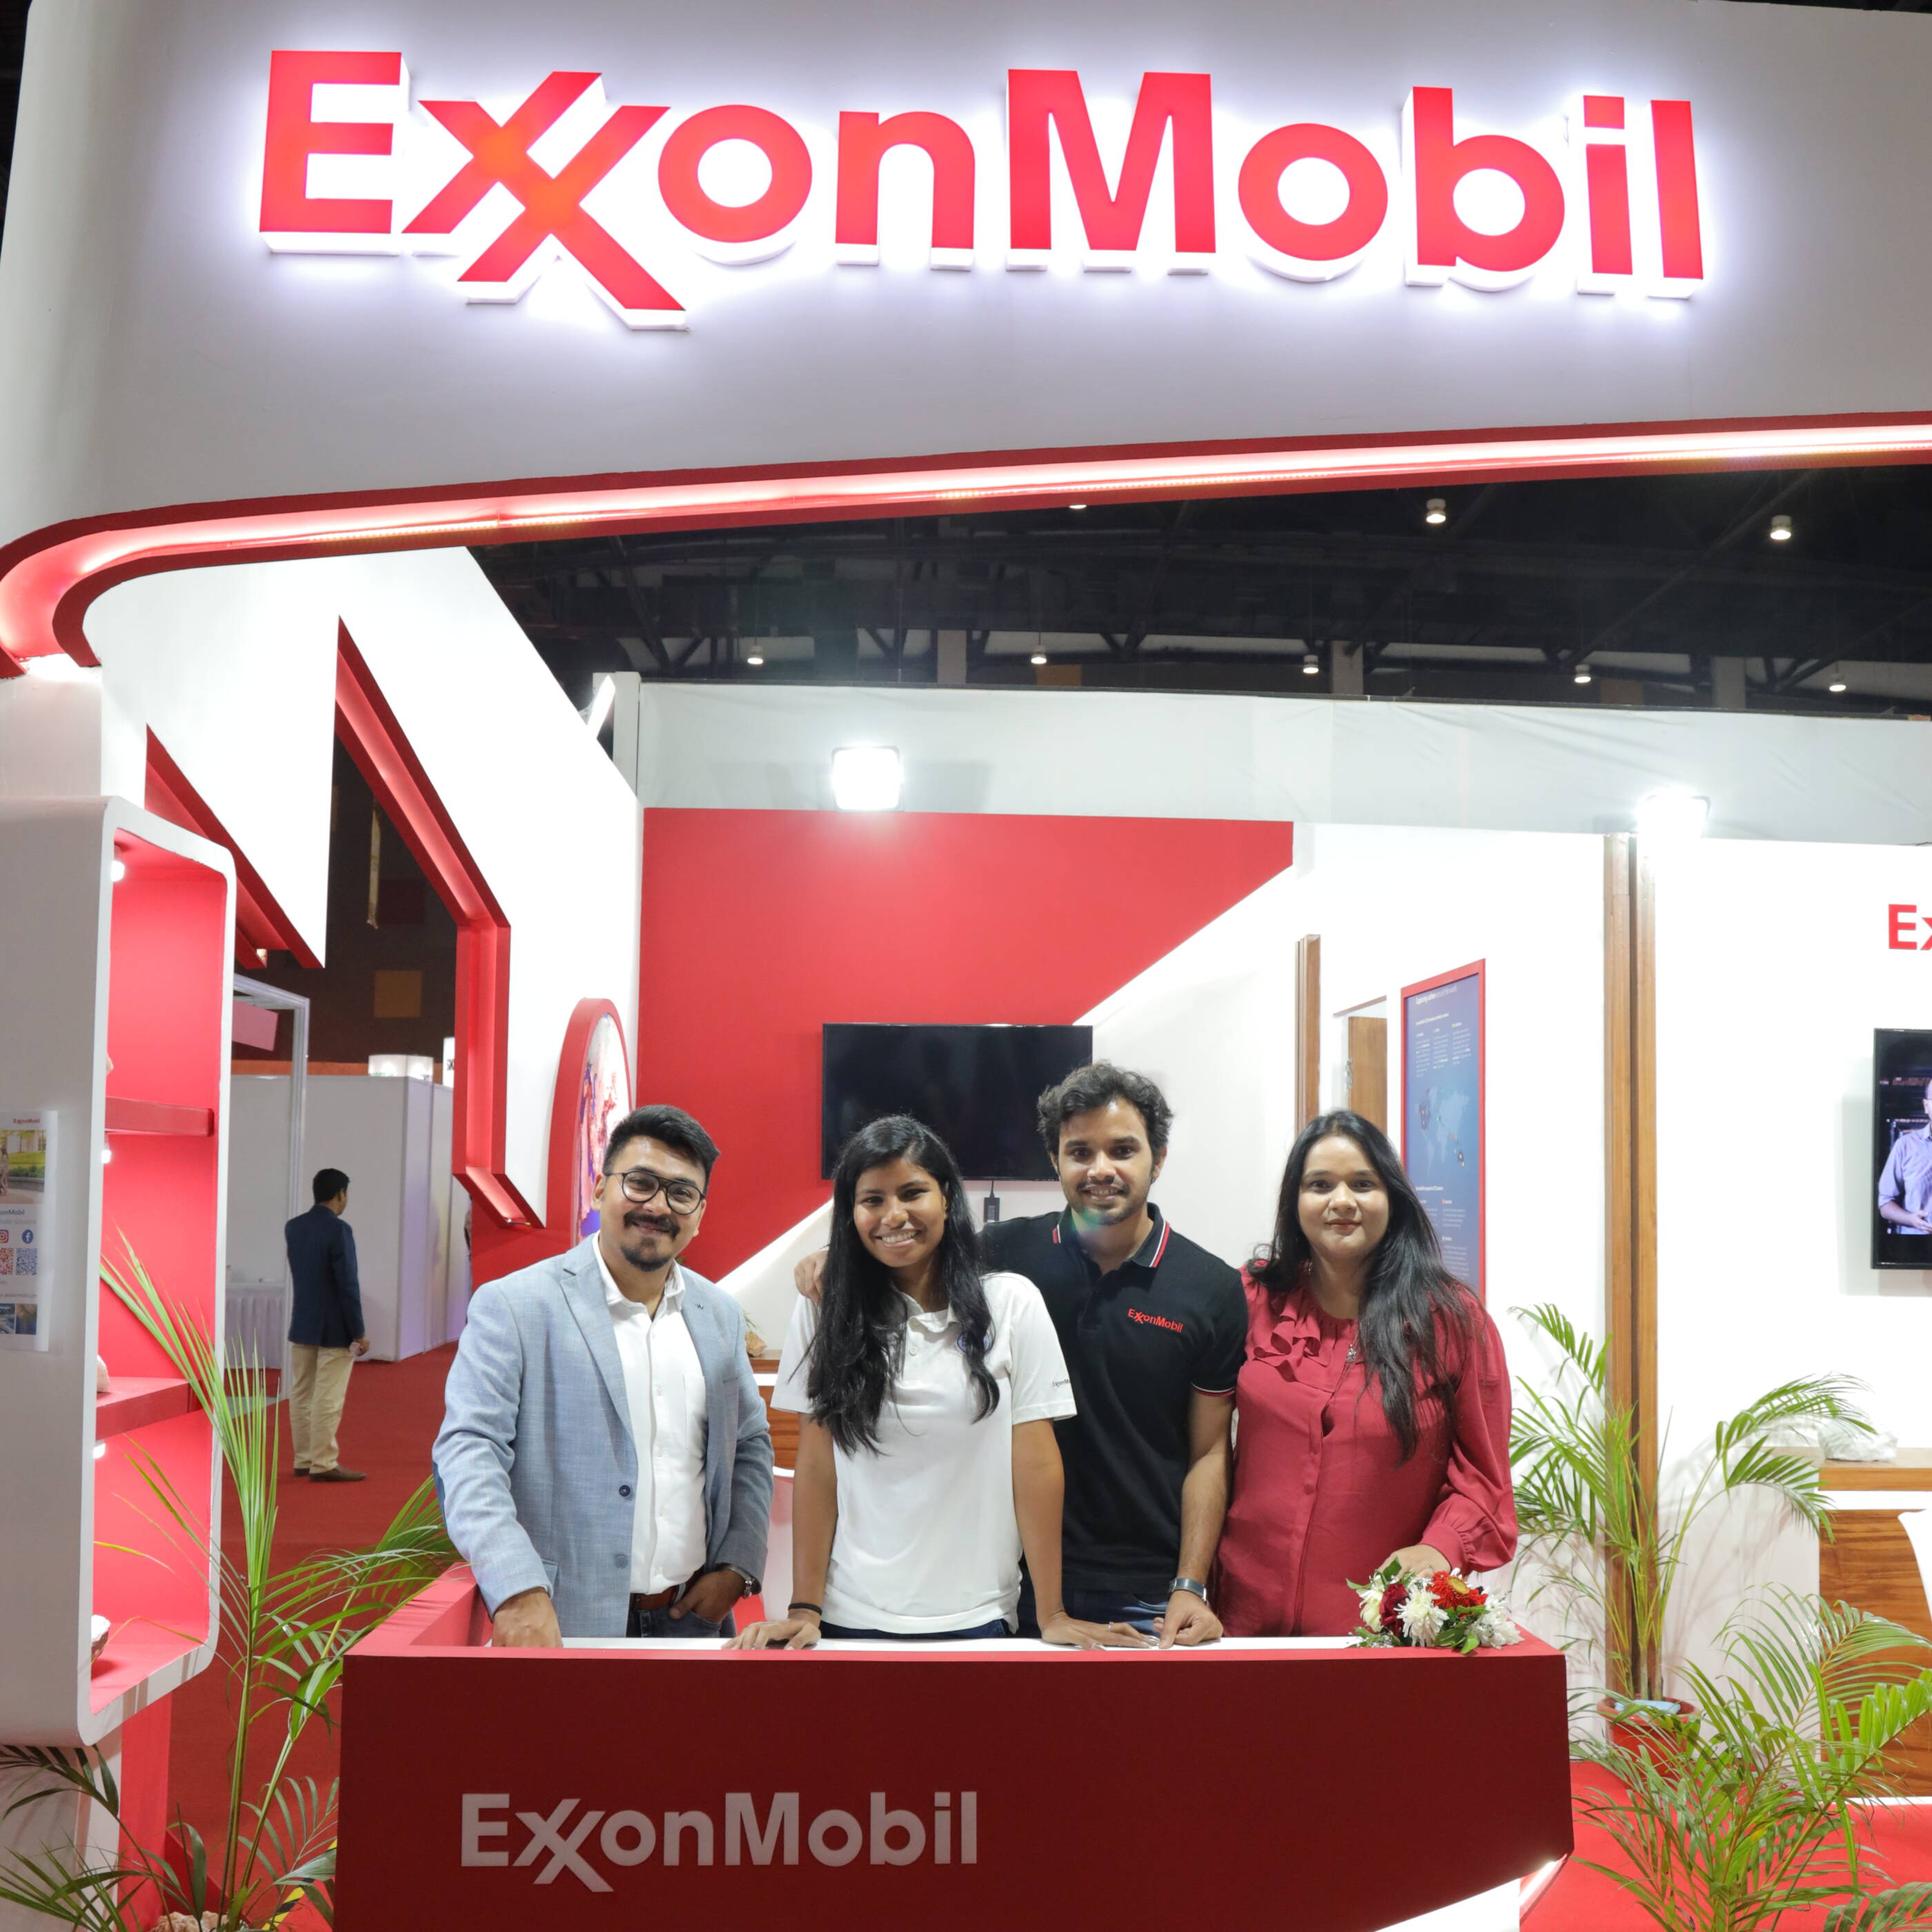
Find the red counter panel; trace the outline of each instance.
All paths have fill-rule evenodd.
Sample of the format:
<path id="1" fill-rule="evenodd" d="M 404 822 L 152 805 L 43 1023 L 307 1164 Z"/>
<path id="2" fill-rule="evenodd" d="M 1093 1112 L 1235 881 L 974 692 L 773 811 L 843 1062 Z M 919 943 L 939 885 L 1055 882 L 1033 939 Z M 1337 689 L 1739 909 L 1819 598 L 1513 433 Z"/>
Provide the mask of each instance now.
<path id="1" fill-rule="evenodd" d="M 1065 1653 L 1038 1646 L 828 1646 L 812 1654 L 734 1654 L 708 1645 L 494 1653 L 466 1572 L 454 1572 L 351 1654 L 346 1668 L 339 1920 L 346 1932 L 417 1932 L 426 1924 L 515 1924 L 521 1932 L 587 1932 L 704 1915 L 812 1932 L 904 1922 L 938 1932 L 1200 1922 L 1318 1932 L 1370 1932 L 1528 1874 L 1570 1846 L 1564 1659 L 1539 1642 L 1477 1656 L 1244 1643 L 1194 1652 Z"/>

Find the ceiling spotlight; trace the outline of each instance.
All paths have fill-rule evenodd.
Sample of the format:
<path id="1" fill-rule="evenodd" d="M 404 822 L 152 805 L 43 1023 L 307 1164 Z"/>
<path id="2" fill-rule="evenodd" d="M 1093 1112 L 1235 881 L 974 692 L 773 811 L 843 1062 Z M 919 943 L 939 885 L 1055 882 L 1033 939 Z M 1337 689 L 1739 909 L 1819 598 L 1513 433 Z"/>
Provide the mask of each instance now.
<path id="1" fill-rule="evenodd" d="M 1441 497 L 1432 497 L 1426 500 L 1424 520 L 1430 526 L 1442 526 L 1447 522 L 1447 500 Z"/>
<path id="2" fill-rule="evenodd" d="M 1787 514 L 1779 514 L 1772 517 L 1768 532 L 1769 540 L 1774 542 L 1785 542 L 1791 540 L 1793 532 L 1792 518 Z"/>
<path id="3" fill-rule="evenodd" d="M 1035 666 L 1046 666 L 1049 662 L 1048 655 L 1042 650 L 1036 650 L 1030 656 L 1030 663 Z"/>
<path id="4" fill-rule="evenodd" d="M 1711 805 L 1708 797 L 1691 793 L 1686 787 L 1664 787 L 1645 795 L 1637 802 L 1635 814 L 1636 830 L 1640 837 L 1653 843 L 1678 842 L 1700 837 L 1706 829 Z"/>
<path id="5" fill-rule="evenodd" d="M 854 746 L 836 749 L 832 760 L 832 784 L 836 805 L 844 811 L 876 811 L 896 809 L 900 801 L 902 779 L 901 760 L 896 748 L 873 746 Z"/>
<path id="6" fill-rule="evenodd" d="M 766 662 L 761 647 L 756 641 L 753 641 L 748 647 L 746 661 L 748 665 L 755 667 L 761 666 Z"/>
<path id="7" fill-rule="evenodd" d="M 1574 675 L 1574 682 L 1579 686 L 1588 686 L 1592 682 L 1592 674 L 1588 666 L 1580 666 Z"/>
<path id="8" fill-rule="evenodd" d="M 1072 511 L 1084 511 L 1088 507 L 1085 502 L 1074 502 L 1069 504 L 1068 508 Z"/>
<path id="9" fill-rule="evenodd" d="M 1311 651 L 1304 654 L 1301 667 L 1303 675 L 1316 676 L 1318 674 L 1320 668 L 1319 659 L 1317 652 Z"/>
<path id="10" fill-rule="evenodd" d="M 593 738 L 600 733 L 614 706 L 616 693 L 614 679 L 607 674 L 598 680 L 586 722 Z"/>
<path id="11" fill-rule="evenodd" d="M 1833 694 L 1842 694 L 1846 691 L 1847 686 L 1842 678 L 1828 684 L 1828 691 Z"/>

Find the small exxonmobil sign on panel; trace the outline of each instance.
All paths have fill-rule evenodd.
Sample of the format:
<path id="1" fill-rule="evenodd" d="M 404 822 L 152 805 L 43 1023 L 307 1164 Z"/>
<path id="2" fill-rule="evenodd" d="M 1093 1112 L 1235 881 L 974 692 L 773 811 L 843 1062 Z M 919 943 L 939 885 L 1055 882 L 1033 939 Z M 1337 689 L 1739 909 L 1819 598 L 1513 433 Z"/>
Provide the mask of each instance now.
<path id="1" fill-rule="evenodd" d="M 614 1891 L 613 1876 L 658 1860 L 664 1864 L 797 1866 L 802 1855 L 820 1866 L 844 1867 L 865 1856 L 871 1865 L 978 1864 L 978 1793 L 938 1792 L 924 1810 L 889 1807 L 886 1792 L 868 1793 L 863 1811 L 831 1806 L 805 1816 L 798 1792 L 770 1792 L 761 1802 L 749 1792 L 725 1793 L 721 1810 L 602 1810 L 566 1796 L 545 1810 L 514 1810 L 509 1794 L 464 1792 L 461 1802 L 461 1864 L 466 1868 L 530 1868 L 531 1882 L 548 1886 L 566 1874 L 592 1893 Z"/>
<path id="2" fill-rule="evenodd" d="M 1209 74 L 1147 71 L 1131 103 L 1092 97 L 1075 69 L 1012 68 L 1004 75 L 1004 117 L 982 103 L 954 116 L 917 106 L 887 115 L 826 102 L 782 113 L 766 105 L 612 103 L 598 71 L 554 70 L 514 101 L 417 96 L 399 50 L 280 50 L 269 59 L 258 227 L 276 251 L 448 256 L 458 262 L 453 286 L 470 301 L 514 302 L 552 265 L 568 266 L 633 328 L 684 328 L 690 319 L 678 272 L 694 257 L 746 269 L 788 254 L 815 268 L 878 268 L 890 255 L 919 254 L 934 272 L 1081 270 L 1187 275 L 1262 270 L 1290 281 L 1334 282 L 1382 251 L 1400 260 L 1405 285 L 1502 290 L 1550 274 L 1584 295 L 1685 297 L 1706 280 L 1706 240 L 1691 103 L 1603 92 L 1553 97 L 1545 122 L 1502 130 L 1483 126 L 1450 86 L 1397 84 L 1381 124 L 1346 128 L 1312 118 L 1240 125 L 1217 110 Z"/>

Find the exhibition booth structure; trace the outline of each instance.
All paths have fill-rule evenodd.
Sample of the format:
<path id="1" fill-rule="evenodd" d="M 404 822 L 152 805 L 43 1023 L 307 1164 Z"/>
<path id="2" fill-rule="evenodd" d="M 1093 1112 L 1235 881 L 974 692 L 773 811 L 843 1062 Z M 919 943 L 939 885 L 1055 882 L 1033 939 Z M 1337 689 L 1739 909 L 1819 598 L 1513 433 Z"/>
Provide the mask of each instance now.
<path id="1" fill-rule="evenodd" d="M 292 1139 L 320 1154 L 335 1101 L 309 1082 L 304 1120 L 262 1088 L 263 1166 L 238 1204 L 232 975 L 324 957 L 331 761 L 339 741 L 459 933 L 456 1083 L 368 1082 L 339 1124 L 401 1198 L 446 1170 L 468 1200 L 476 1279 L 568 1247 L 584 1232 L 601 1136 L 635 1095 L 688 1107 L 725 1148 L 694 1262 L 774 1342 L 788 1316 L 790 1262 L 820 1238 L 826 1028 L 1085 1028 L 1094 1052 L 1145 1068 L 1178 1112 L 1160 1199 L 1178 1226 L 1232 1262 L 1267 1237 L 1280 1163 L 1319 1107 L 1381 1107 L 1527 1392 L 1556 1366 L 1514 1310 L 1548 1304 L 1606 1348 L 1636 1414 L 1688 1441 L 1780 1376 L 1857 1376 L 1874 1418 L 1907 1449 L 1931 1442 L 1916 1229 L 1880 1210 L 1916 1083 L 1932 912 L 1923 724 L 1587 718 L 1066 692 L 638 692 L 620 730 L 621 776 L 468 554 L 469 547 L 600 531 L 1752 465 L 1922 460 L 1932 34 L 1913 16 L 1618 3 L 713 16 L 386 0 L 352 39 L 285 0 L 71 0 L 33 14 L 0 279 L 0 897 L 20 935 L 0 976 L 0 1742 L 98 1749 L 122 1778 L 123 1826 L 157 1834 L 166 1800 L 167 1694 L 213 1654 L 220 1490 L 206 1419 L 100 1272 L 139 1262 L 187 1319 L 219 1335 L 231 1248 L 250 1257 L 285 1202 Z M 1468 1658 L 1231 1646 L 1200 1658 L 828 1654 L 816 1659 L 595 1647 L 495 1656 L 460 1570 L 368 1638 L 348 1662 L 341 1886 L 351 1932 L 448 1904 L 574 1927 L 652 1898 L 790 1910 L 806 1923 L 916 1909 L 938 1924 L 1106 1876 L 1145 1902 L 1197 1900 L 1203 1871 L 1298 1924 L 1373 1928 L 1494 1892 L 1568 1842 L 1564 1664 L 1550 1649 Z M 1252 1854 L 1306 1778 L 1324 1820 L 1387 1789 L 1391 1738 L 1424 1711 L 1504 1798 L 1393 1828 L 1324 1831 L 1287 1874 Z M 1815 1536 L 1750 1508 L 1714 1514 L 1680 1595 L 1672 1654 L 1706 1658 L 1747 1586 L 1813 1586 Z M 1083 1784 L 1186 1724 L 1212 1759 L 1265 1772 L 1179 1829 L 1140 1828 L 1124 1785 L 1071 1828 L 1041 1791 Z M 450 1218 L 399 1246 L 382 1342 L 398 1354 L 453 1331 Z M 1720 836 L 1630 836 L 1636 801 L 1658 787 L 1708 801 Z M 833 753 L 891 754 L 904 790 L 847 813 L 829 794 Z M 100 1843 L 96 1816 L 13 1814 L 0 1850 Z M 880 866 L 926 894 L 916 919 L 873 914 Z M 151 1472 L 188 1512 L 185 1540 L 152 1535 Z"/>

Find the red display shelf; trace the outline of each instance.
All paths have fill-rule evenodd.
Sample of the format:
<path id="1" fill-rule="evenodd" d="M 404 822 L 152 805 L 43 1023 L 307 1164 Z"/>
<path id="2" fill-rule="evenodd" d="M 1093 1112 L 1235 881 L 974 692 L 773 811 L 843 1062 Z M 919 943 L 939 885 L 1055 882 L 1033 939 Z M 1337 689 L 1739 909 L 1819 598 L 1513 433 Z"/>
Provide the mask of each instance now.
<path id="1" fill-rule="evenodd" d="M 112 1378 L 109 1390 L 97 1396 L 95 1438 L 100 1440 L 189 1412 L 194 1406 L 189 1383 L 177 1378 L 118 1376 Z"/>
<path id="2" fill-rule="evenodd" d="M 110 1095 L 106 1100 L 106 1130 L 108 1132 L 208 1137 L 214 1131 L 214 1110 L 206 1106 L 186 1106 Z"/>

